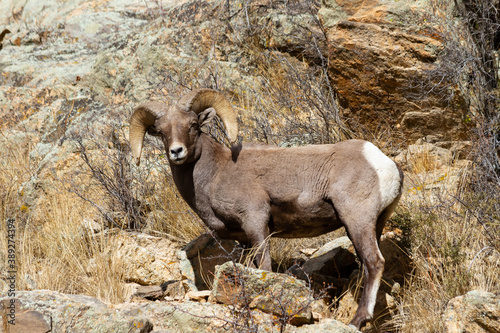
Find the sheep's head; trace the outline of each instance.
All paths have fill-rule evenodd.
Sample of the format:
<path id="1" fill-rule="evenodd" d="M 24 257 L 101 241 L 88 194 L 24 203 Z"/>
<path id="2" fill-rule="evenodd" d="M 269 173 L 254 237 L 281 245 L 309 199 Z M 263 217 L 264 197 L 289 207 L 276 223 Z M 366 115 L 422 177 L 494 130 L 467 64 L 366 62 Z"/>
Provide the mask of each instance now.
<path id="1" fill-rule="evenodd" d="M 160 102 L 148 102 L 136 108 L 130 120 L 130 139 L 132 151 L 136 164 L 139 164 L 143 141 L 145 133 L 161 136 L 166 148 L 169 159 L 172 163 L 180 165 L 185 162 L 194 160 L 199 152 L 196 151 L 197 142 L 201 132 L 200 127 L 211 121 L 216 114 L 220 117 L 224 124 L 230 141 L 236 142 L 238 129 L 236 115 L 229 102 L 221 93 L 210 89 L 200 89 L 192 91 L 181 98 L 176 105 L 169 107 L 165 104 Z"/>

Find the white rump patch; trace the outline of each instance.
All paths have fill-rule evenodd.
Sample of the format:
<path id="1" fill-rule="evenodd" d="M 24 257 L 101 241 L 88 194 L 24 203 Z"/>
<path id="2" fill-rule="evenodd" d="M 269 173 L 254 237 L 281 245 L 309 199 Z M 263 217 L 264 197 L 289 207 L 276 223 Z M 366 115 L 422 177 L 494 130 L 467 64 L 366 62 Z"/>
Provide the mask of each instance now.
<path id="1" fill-rule="evenodd" d="M 363 155 L 377 173 L 379 180 L 379 188 L 381 196 L 381 207 L 380 212 L 390 205 L 399 194 L 400 186 L 401 181 L 399 171 L 395 163 L 388 157 L 379 150 L 376 146 L 369 142 L 365 142 L 363 149 Z"/>

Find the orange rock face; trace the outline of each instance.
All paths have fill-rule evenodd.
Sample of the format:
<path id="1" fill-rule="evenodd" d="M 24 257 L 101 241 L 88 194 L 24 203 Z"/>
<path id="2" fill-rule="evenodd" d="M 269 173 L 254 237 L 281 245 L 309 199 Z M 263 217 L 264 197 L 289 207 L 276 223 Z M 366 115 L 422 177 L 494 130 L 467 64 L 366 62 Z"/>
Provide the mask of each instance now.
<path id="1" fill-rule="evenodd" d="M 462 120 L 466 111 L 465 103 L 461 94 L 443 78 L 428 76 L 438 65 L 438 56 L 443 48 L 442 34 L 436 20 L 437 16 L 430 14 L 431 8 L 421 8 L 404 1 L 385 4 L 381 1 L 350 1 L 338 0 L 332 1 L 319 11 L 319 16 L 327 30 L 329 69 L 331 78 L 338 90 L 341 105 L 346 111 L 344 115 L 373 129 L 377 127 L 402 128 L 406 137 L 411 141 L 429 135 L 433 135 L 442 140 L 458 140 L 463 138 L 466 129 Z M 434 18 L 431 25 L 428 17 Z"/>

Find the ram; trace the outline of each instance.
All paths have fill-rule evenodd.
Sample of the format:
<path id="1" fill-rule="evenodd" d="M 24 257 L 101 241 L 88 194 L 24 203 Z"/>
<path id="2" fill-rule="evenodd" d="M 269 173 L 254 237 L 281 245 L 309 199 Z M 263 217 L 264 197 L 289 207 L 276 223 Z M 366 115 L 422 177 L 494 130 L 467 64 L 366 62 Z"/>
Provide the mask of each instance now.
<path id="1" fill-rule="evenodd" d="M 148 102 L 136 108 L 130 120 L 130 142 L 135 163 L 139 164 L 145 133 L 160 136 L 165 146 L 174 182 L 183 198 L 209 228 L 222 238 L 234 239 L 257 248 L 256 263 L 261 269 L 271 270 L 271 260 L 268 245 L 264 242 L 269 235 L 285 238 L 314 237 L 344 226 L 364 266 L 365 282 L 357 312 L 350 323 L 358 329 L 373 317 L 376 296 L 384 267 L 384 260 L 378 245 L 384 225 L 398 203 L 402 191 L 403 175 L 398 166 L 371 143 L 360 140 L 350 140 L 334 144 L 284 148 L 267 145 L 254 144 L 234 145 L 230 148 L 225 147 L 203 132 L 200 127 L 210 122 L 216 114 L 221 118 L 230 141 L 234 143 L 238 135 L 237 117 L 229 102 L 220 92 L 209 89 L 199 89 L 187 93 L 172 107 L 160 102 Z"/>

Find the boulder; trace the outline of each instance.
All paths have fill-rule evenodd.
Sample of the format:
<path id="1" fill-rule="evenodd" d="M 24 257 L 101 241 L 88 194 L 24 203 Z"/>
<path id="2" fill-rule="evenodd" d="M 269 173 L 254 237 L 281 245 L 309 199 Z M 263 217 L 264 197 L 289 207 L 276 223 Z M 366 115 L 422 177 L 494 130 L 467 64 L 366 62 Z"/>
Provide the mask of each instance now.
<path id="1" fill-rule="evenodd" d="M 231 311 L 226 305 L 194 302 L 186 300 L 182 302 L 150 302 L 130 302 L 114 305 L 105 304 L 95 298 L 83 295 L 64 294 L 47 290 L 38 290 L 34 291 L 17 291 L 15 298 L 0 295 L 0 332 L 32 332 L 36 333 L 43 332 L 115 332 L 119 333 L 167 332 L 172 333 L 195 332 L 227 332 L 230 326 L 241 332 L 246 329 L 257 328 L 268 331 L 274 330 L 276 323 L 274 316 L 258 311 L 250 311 L 251 322 L 245 321 L 238 313 Z M 16 326 L 21 330 L 16 330 L 13 325 L 5 324 L 6 315 L 10 311 L 3 306 L 10 303 L 11 299 L 15 299 L 16 307 Z M 286 332 L 290 331 L 291 326 L 285 325 Z M 20 326 L 24 321 L 26 325 Z M 48 331 L 43 330 L 48 327 Z"/>
<path id="2" fill-rule="evenodd" d="M 110 235 L 109 245 L 111 246 L 106 250 L 109 256 L 114 257 L 122 261 L 125 266 L 123 270 L 124 274 L 123 279 L 127 282 L 134 282 L 143 285 L 159 285 L 164 282 L 181 279 L 178 260 L 176 254 L 181 245 L 167 238 L 151 236 L 144 233 L 119 231 L 115 234 Z"/>
<path id="3" fill-rule="evenodd" d="M 180 267 L 182 278 L 187 290 L 193 291 L 210 290 L 214 278 L 216 265 L 221 265 L 228 261 L 239 262 L 244 251 L 238 242 L 230 240 L 221 240 L 216 238 L 211 234 L 206 233 L 200 236 L 178 251 L 178 257 L 180 261 Z"/>
<path id="4" fill-rule="evenodd" d="M 358 268 L 354 247 L 348 237 L 344 236 L 336 239 L 325 244 L 311 255 L 302 265 L 297 264 L 288 269 L 291 274 L 311 284 L 312 288 L 317 295 L 323 294 L 328 300 L 324 305 L 324 308 L 328 306 L 332 299 L 340 296 L 347 286 L 348 278 L 354 269 Z M 323 312 L 324 309 L 319 312 Z"/>
<path id="5" fill-rule="evenodd" d="M 360 122 L 373 129 L 383 123 L 402 130 L 411 142 L 427 135 L 437 136 L 442 140 L 459 140 L 464 139 L 467 127 L 463 120 L 465 113 L 469 111 L 463 93 L 459 91 L 457 86 L 448 82 L 432 82 L 433 78 L 427 74 L 440 66 L 438 59 L 439 52 L 445 47 L 442 36 L 446 20 L 453 21 L 453 6 L 451 1 L 446 8 L 433 8 L 432 2 L 424 1 L 417 2 L 413 1 L 343 1 L 327 0 L 317 14 L 325 27 L 326 33 L 330 74 L 340 96 L 340 103 L 344 110 L 344 115 L 354 124 Z"/>
<path id="6" fill-rule="evenodd" d="M 137 315 L 133 316 L 121 313 L 108 308 L 105 304 L 92 297 L 80 295 L 67 295 L 45 290 L 46 291 L 17 292 L 14 298 L 1 297 L 0 301 L 2 305 L 1 313 L 4 324 L 4 332 L 61 332 L 65 331 L 78 332 L 102 331 L 107 332 L 132 332 L 143 333 L 150 332 L 153 327 L 151 322 L 142 316 Z M 13 324 L 5 320 L 10 318 L 7 316 L 8 306 L 13 300 L 17 304 Z"/>
<path id="7" fill-rule="evenodd" d="M 213 299 L 218 302 L 244 309 L 257 309 L 267 313 L 271 313 L 294 325 L 300 325 L 312 322 L 312 315 L 310 306 L 314 300 L 312 290 L 306 285 L 305 281 L 296 278 L 285 274 L 275 273 L 253 268 L 249 268 L 239 264 L 229 262 L 217 267 L 214 280 L 214 285 L 212 291 Z"/>
<path id="8" fill-rule="evenodd" d="M 26 332 L 39 333 L 44 333 L 51 332 L 51 321 L 44 317 L 43 313 L 33 310 L 21 308 L 19 300 L 15 298 L 8 299 L 3 299 L 0 304 L 0 314 L 2 318 L 3 326 L 2 324 L 3 332 L 8 333 L 22 333 Z"/>
<path id="9" fill-rule="evenodd" d="M 356 258 L 354 247 L 348 237 L 344 236 L 327 243 L 312 254 L 310 258 L 306 261 L 302 267 L 304 273 L 310 275 L 314 273 L 320 273 L 318 274 L 334 277 L 347 277 L 351 274 L 352 270 L 357 267 Z"/>
<path id="10" fill-rule="evenodd" d="M 210 332 L 227 332 L 228 327 L 232 327 L 239 331 L 251 328 L 268 331 L 275 331 L 277 325 L 284 328 L 286 332 L 326 332 L 349 333 L 357 331 L 335 320 L 325 320 L 320 323 L 295 327 L 278 320 L 272 315 L 252 309 L 249 313 L 251 321 L 247 321 L 237 312 L 233 312 L 225 305 L 187 301 L 179 302 L 129 302 L 116 305 L 108 305 L 90 296 L 65 294 L 47 290 L 17 291 L 15 297 L 0 296 L 0 332 L 31 332 L 35 333 L 48 332 L 123 332 L 168 332 L 176 333 L 205 331 Z M 10 300 L 15 298 L 16 328 L 6 322 Z"/>
<path id="11" fill-rule="evenodd" d="M 298 277 L 305 279 L 322 277 L 323 280 L 317 281 L 321 284 L 330 282 L 335 279 L 341 280 L 349 277 L 356 268 L 358 268 L 356 253 L 353 245 L 347 236 L 343 236 L 325 244 L 319 249 L 305 262 L 301 268 L 293 271 Z M 393 280 L 402 282 L 407 274 L 411 272 L 412 267 L 411 260 L 399 245 L 398 236 L 394 233 L 387 233 L 381 237 L 380 245 L 380 249 L 386 261 L 385 264 L 383 278 L 389 280 Z"/>
<path id="12" fill-rule="evenodd" d="M 473 290 L 462 296 L 455 297 L 449 301 L 443 315 L 443 321 L 446 333 L 460 333 L 464 332 L 473 333 L 500 333 L 500 294 L 477 290 Z"/>

